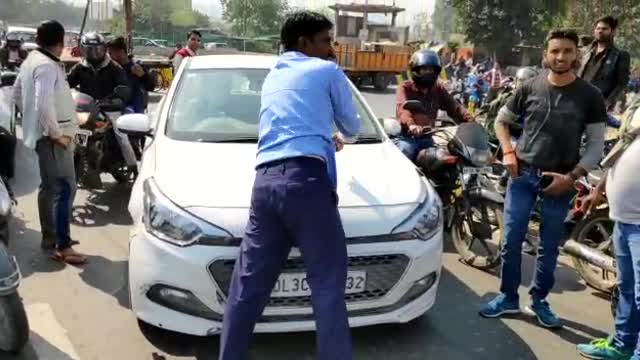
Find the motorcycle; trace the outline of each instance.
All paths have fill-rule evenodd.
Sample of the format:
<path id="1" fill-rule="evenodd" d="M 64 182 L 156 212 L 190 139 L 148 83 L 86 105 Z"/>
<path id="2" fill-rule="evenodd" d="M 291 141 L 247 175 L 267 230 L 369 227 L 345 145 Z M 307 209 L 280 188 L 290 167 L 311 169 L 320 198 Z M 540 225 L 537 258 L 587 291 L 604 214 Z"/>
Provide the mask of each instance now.
<path id="1" fill-rule="evenodd" d="M 120 184 L 133 182 L 137 175 L 137 163 L 140 159 L 141 152 L 138 141 L 119 131 L 115 125 L 116 120 L 122 113 L 123 105 L 121 99 L 127 97 L 129 91 L 128 87 L 117 87 L 112 96 L 101 101 L 97 101 L 87 94 L 77 92 L 73 94 L 80 127 L 75 139 L 76 146 L 74 156 L 76 175 L 78 183 L 85 188 L 94 189 L 102 187 L 101 173 L 109 173 Z"/>
<path id="2" fill-rule="evenodd" d="M 435 146 L 421 151 L 416 158 L 415 164 L 432 184 L 442 200 L 445 214 L 444 221 L 445 226 L 452 234 L 453 243 L 463 262 L 475 268 L 487 270 L 500 265 L 500 252 L 503 227 L 503 218 L 502 211 L 504 199 L 501 195 L 485 187 L 485 176 L 492 171 L 490 165 L 492 158 L 486 131 L 479 123 L 465 123 L 459 125 L 453 130 L 449 128 L 426 129 L 423 136 L 430 136 L 439 140 Z M 424 111 L 421 103 L 417 101 L 406 101 L 404 108 L 414 113 Z M 394 126 L 389 122 L 397 120 L 387 120 L 385 126 L 391 136 L 397 136 L 399 126 Z M 395 127 L 396 134 L 389 130 Z"/>
<path id="3" fill-rule="evenodd" d="M 10 233 L 9 228 L 9 221 L 12 215 L 15 202 L 12 197 L 8 186 L 6 174 L 1 174 L 0 179 L 0 320 L 0 351 L 16 353 L 20 351 L 29 339 L 29 326 L 24 306 L 18 290 L 21 279 L 21 274 L 15 257 L 10 255 L 8 249 Z M 3 73 L 0 89 L 12 86 L 16 76 Z M 10 106 L 11 102 L 7 104 L 3 100 L 3 105 Z M 8 128 L 14 128 L 11 124 Z M 14 163 L 10 159 L 10 164 Z"/>

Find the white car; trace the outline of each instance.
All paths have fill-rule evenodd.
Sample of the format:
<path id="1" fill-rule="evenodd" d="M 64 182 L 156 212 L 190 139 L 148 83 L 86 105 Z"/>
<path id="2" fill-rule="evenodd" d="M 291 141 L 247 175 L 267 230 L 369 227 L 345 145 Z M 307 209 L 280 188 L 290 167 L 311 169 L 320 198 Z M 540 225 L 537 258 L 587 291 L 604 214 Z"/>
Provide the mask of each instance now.
<path id="1" fill-rule="evenodd" d="M 146 134 L 153 137 L 146 149 L 138 178 L 132 191 L 129 210 L 134 222 L 130 240 L 129 281 L 132 310 L 139 319 L 148 324 L 178 332 L 203 336 L 221 332 L 224 306 L 236 257 L 247 220 L 254 175 L 260 104 L 260 91 L 266 75 L 277 60 L 275 56 L 215 55 L 186 58 L 152 120 L 145 115 L 125 115 L 118 120 L 118 128 L 127 133 Z M 434 190 L 389 139 L 363 98 L 354 87 L 353 99 L 362 120 L 361 132 L 356 142 L 348 145 L 337 155 L 339 207 L 348 242 L 349 272 L 346 300 L 352 327 L 388 323 L 405 323 L 421 316 L 433 306 L 441 273 L 443 238 L 441 202 Z M 256 327 L 256 332 L 286 332 L 315 330 L 309 290 L 305 280 L 305 269 L 298 250 L 294 248 L 264 312 Z"/>
<path id="2" fill-rule="evenodd" d="M 35 49 L 38 47 L 36 41 L 37 29 L 33 28 L 25 27 L 9 26 L 5 35 L 6 36 L 12 35 L 17 37 L 21 39 L 23 43 L 22 46 L 24 50 L 30 51 Z"/>

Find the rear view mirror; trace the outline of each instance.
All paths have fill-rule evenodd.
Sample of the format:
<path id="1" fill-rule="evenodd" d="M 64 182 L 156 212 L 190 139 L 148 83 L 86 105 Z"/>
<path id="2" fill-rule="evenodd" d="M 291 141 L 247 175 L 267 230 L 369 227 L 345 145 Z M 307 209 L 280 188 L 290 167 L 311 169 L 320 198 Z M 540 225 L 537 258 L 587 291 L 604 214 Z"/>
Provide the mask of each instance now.
<path id="1" fill-rule="evenodd" d="M 2 72 L 0 76 L 0 87 L 2 87 L 13 86 L 15 82 L 17 77 L 17 73 L 13 72 Z"/>
<path id="2" fill-rule="evenodd" d="M 131 135 L 141 135 L 150 136 L 152 132 L 151 124 L 149 116 L 145 114 L 127 114 L 118 118 L 116 123 L 118 130 L 124 133 Z"/>
<path id="3" fill-rule="evenodd" d="M 416 114 L 423 113 L 421 114 L 426 114 L 426 109 L 422 103 L 423 102 L 421 102 L 417 100 L 407 100 L 403 105 L 403 109 L 410 111 L 412 113 Z"/>
<path id="4" fill-rule="evenodd" d="M 131 91 L 129 87 L 127 86 L 116 86 L 114 90 L 114 94 L 119 98 L 123 100 L 127 100 L 130 96 L 131 95 Z"/>

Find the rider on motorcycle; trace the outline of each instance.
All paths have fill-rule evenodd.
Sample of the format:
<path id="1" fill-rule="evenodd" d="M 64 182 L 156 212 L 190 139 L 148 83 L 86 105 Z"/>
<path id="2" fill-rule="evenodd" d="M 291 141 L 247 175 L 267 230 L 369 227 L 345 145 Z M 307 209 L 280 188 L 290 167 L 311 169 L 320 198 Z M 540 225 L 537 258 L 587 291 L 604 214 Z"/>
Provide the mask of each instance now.
<path id="1" fill-rule="evenodd" d="M 19 34 L 13 34 L 11 33 L 7 35 L 5 46 L 0 49 L 0 68 L 8 68 L 15 71 L 15 68 L 20 66 L 27 56 L 27 51 L 22 48 L 22 40 L 19 36 Z"/>
<path id="2" fill-rule="evenodd" d="M 420 150 L 434 146 L 431 136 L 422 135 L 435 125 L 439 110 L 444 110 L 457 123 L 473 121 L 472 115 L 448 93 L 444 86 L 437 81 L 442 69 L 440 57 L 435 52 L 428 50 L 420 50 L 412 55 L 409 65 L 412 78 L 399 85 L 397 89 L 396 116 L 402 127 L 402 133 L 393 140 L 403 153 L 413 162 Z M 406 103 L 411 100 L 418 100 L 423 106 L 419 109 L 413 108 L 409 109 Z"/>
<path id="3" fill-rule="evenodd" d="M 75 88 L 79 91 L 92 97 L 97 101 L 104 100 L 108 98 L 113 97 L 115 88 L 119 86 L 128 86 L 128 82 L 126 74 L 123 68 L 112 60 L 107 53 L 107 45 L 103 36 L 97 33 L 89 33 L 82 36 L 81 43 L 82 61 L 75 65 L 68 74 L 68 81 L 71 88 Z M 126 102 L 129 99 L 119 99 Z"/>
<path id="4" fill-rule="evenodd" d="M 485 125 L 486 129 L 490 135 L 490 137 L 495 139 L 495 131 L 494 124 L 499 111 L 515 93 L 518 88 L 521 87 L 524 82 L 537 76 L 538 72 L 535 68 L 529 67 L 522 67 L 517 71 L 515 79 L 515 87 L 506 87 L 504 91 L 494 100 L 488 105 L 487 118 Z M 513 130 L 510 134 L 514 134 Z M 515 132 L 519 134 L 519 131 Z"/>

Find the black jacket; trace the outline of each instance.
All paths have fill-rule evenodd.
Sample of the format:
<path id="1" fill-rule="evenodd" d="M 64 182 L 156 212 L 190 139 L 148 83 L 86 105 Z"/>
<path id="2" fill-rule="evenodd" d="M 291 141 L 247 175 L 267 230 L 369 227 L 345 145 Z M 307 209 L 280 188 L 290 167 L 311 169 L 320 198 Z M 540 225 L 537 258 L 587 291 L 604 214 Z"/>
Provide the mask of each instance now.
<path id="1" fill-rule="evenodd" d="M 607 52 L 606 57 L 591 84 L 598 88 L 602 93 L 606 101 L 608 107 L 613 106 L 618 98 L 624 91 L 628 84 L 630 72 L 630 56 L 628 52 L 619 49 L 612 44 Z M 586 48 L 584 53 L 579 71 L 578 76 L 583 77 L 587 64 L 591 58 L 596 44 Z"/>
<path id="2" fill-rule="evenodd" d="M 73 67 L 68 75 L 68 81 L 71 88 L 75 88 L 81 92 L 91 96 L 96 100 L 102 100 L 113 95 L 114 89 L 118 86 L 124 86 L 129 87 L 127 76 L 123 68 L 112 60 L 107 59 L 101 65 L 95 68 L 89 64 L 84 60 Z M 126 102 L 130 99 L 121 99 Z"/>

